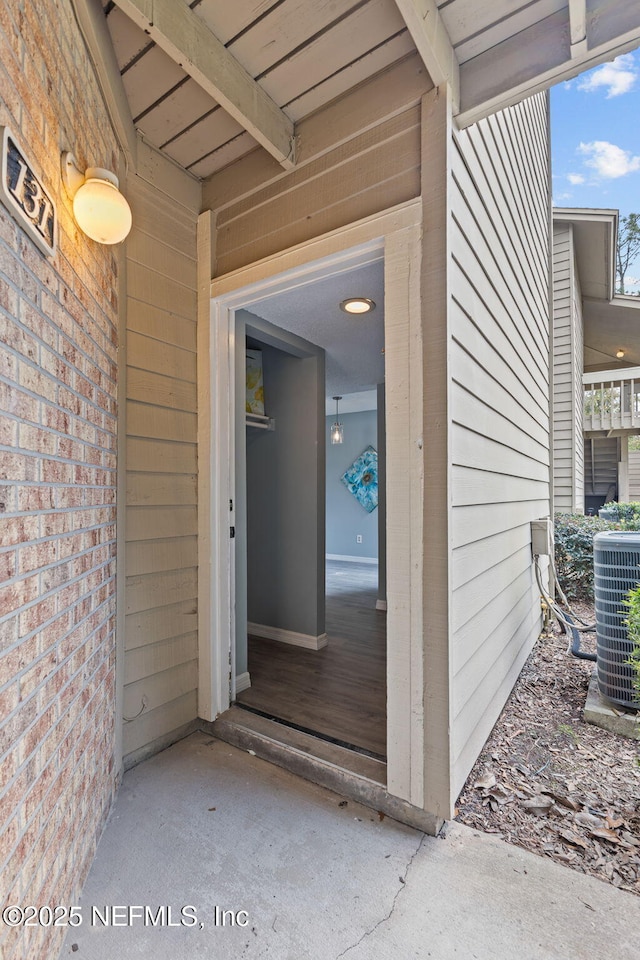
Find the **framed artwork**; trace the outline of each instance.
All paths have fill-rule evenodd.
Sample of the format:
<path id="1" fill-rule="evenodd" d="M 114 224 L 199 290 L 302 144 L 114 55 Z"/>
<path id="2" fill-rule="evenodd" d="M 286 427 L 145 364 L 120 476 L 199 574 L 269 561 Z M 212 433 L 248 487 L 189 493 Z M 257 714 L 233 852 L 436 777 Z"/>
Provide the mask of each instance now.
<path id="1" fill-rule="evenodd" d="M 246 348 L 246 413 L 264 416 L 265 412 L 263 378 L 262 351 Z"/>
<path id="2" fill-rule="evenodd" d="M 340 478 L 349 491 L 369 514 L 378 506 L 378 462 L 377 451 L 369 445 Z"/>

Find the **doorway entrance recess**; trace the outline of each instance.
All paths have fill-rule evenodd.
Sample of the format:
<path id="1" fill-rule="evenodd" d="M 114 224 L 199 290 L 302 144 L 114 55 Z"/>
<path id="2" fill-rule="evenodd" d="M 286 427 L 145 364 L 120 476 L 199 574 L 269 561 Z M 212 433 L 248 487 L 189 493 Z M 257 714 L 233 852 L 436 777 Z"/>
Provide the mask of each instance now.
<path id="1" fill-rule="evenodd" d="M 198 347 L 198 440 L 199 592 L 198 617 L 199 645 L 199 717 L 211 721 L 228 709 L 235 694 L 235 565 L 233 536 L 235 497 L 236 365 L 235 312 L 266 298 L 383 258 L 385 283 L 385 365 L 387 464 L 387 793 L 423 810 L 424 804 L 425 734 L 423 608 L 423 399 L 420 282 L 421 246 L 421 203 L 417 199 L 211 280 L 211 213 L 202 213 L 198 227 L 199 284 Z"/>

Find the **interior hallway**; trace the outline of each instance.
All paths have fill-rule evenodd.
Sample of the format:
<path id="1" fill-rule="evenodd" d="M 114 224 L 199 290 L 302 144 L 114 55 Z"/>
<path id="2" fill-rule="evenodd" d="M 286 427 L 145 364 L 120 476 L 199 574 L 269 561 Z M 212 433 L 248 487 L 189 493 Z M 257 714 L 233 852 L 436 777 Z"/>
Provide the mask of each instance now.
<path id="1" fill-rule="evenodd" d="M 81 897 L 83 925 L 69 929 L 61 956 L 82 960 L 149 960 L 339 960 L 404 960 L 412 957 L 439 960 L 499 960 L 636 959 L 640 904 L 637 897 L 461 825 L 449 824 L 445 838 L 432 838 L 308 782 L 210 736 L 198 732 L 127 772 Z M 138 917 L 114 927 L 91 923 L 91 907 L 121 906 L 119 916 L 127 919 L 126 904 L 170 908 L 173 926 L 144 924 Z M 244 926 L 215 925 L 216 909 L 247 912 Z M 179 926 L 181 906 L 193 906 L 197 924 Z"/>
<path id="2" fill-rule="evenodd" d="M 249 637 L 249 668 L 252 686 L 237 696 L 238 703 L 369 752 L 378 758 L 386 759 L 386 613 L 376 610 L 378 565 L 352 562 L 326 561 L 326 618 L 327 646 L 318 651 L 306 649 L 263 638 Z"/>

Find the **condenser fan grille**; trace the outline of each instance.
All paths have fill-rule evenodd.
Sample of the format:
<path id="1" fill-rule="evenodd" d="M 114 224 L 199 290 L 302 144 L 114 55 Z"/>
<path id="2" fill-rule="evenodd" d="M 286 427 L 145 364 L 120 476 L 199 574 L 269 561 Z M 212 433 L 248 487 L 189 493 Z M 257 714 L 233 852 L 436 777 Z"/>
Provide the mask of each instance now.
<path id="1" fill-rule="evenodd" d="M 611 701 L 627 708 L 638 708 L 633 683 L 633 673 L 627 662 L 632 650 L 632 645 L 628 639 L 626 623 L 627 612 L 624 602 L 629 590 L 635 587 L 640 581 L 640 533 L 628 531 L 608 531 L 594 535 L 594 584 L 597 640 L 597 672 L 600 692 Z"/>

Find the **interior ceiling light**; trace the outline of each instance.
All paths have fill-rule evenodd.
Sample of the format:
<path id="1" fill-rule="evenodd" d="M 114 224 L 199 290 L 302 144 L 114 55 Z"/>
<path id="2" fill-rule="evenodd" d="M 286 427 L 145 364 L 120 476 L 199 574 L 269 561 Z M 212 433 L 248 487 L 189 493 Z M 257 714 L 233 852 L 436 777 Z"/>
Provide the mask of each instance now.
<path id="1" fill-rule="evenodd" d="M 621 349 L 619 349 L 616 354 L 616 356 L 619 360 L 620 359 L 624 358 L 625 354 L 625 351 Z"/>
<path id="2" fill-rule="evenodd" d="M 62 154 L 62 177 L 69 196 L 73 198 L 73 211 L 76 222 L 82 231 L 93 240 L 103 244 L 118 244 L 127 237 L 132 225 L 132 216 L 128 202 L 120 192 L 118 179 L 111 171 L 97 167 L 90 167 L 83 173 L 79 170 L 74 155 L 68 151 Z"/>
<path id="3" fill-rule="evenodd" d="M 340 308 L 345 312 L 352 314 L 364 314 L 370 312 L 375 309 L 376 305 L 372 299 L 358 297 L 356 298 L 349 298 L 343 301 L 339 304 Z"/>
<path id="4" fill-rule="evenodd" d="M 334 396 L 333 398 L 336 402 L 336 419 L 334 423 L 332 423 L 330 431 L 330 440 L 332 444 L 342 444 L 344 439 L 343 424 L 338 419 L 338 402 L 343 398 L 340 396 Z"/>

